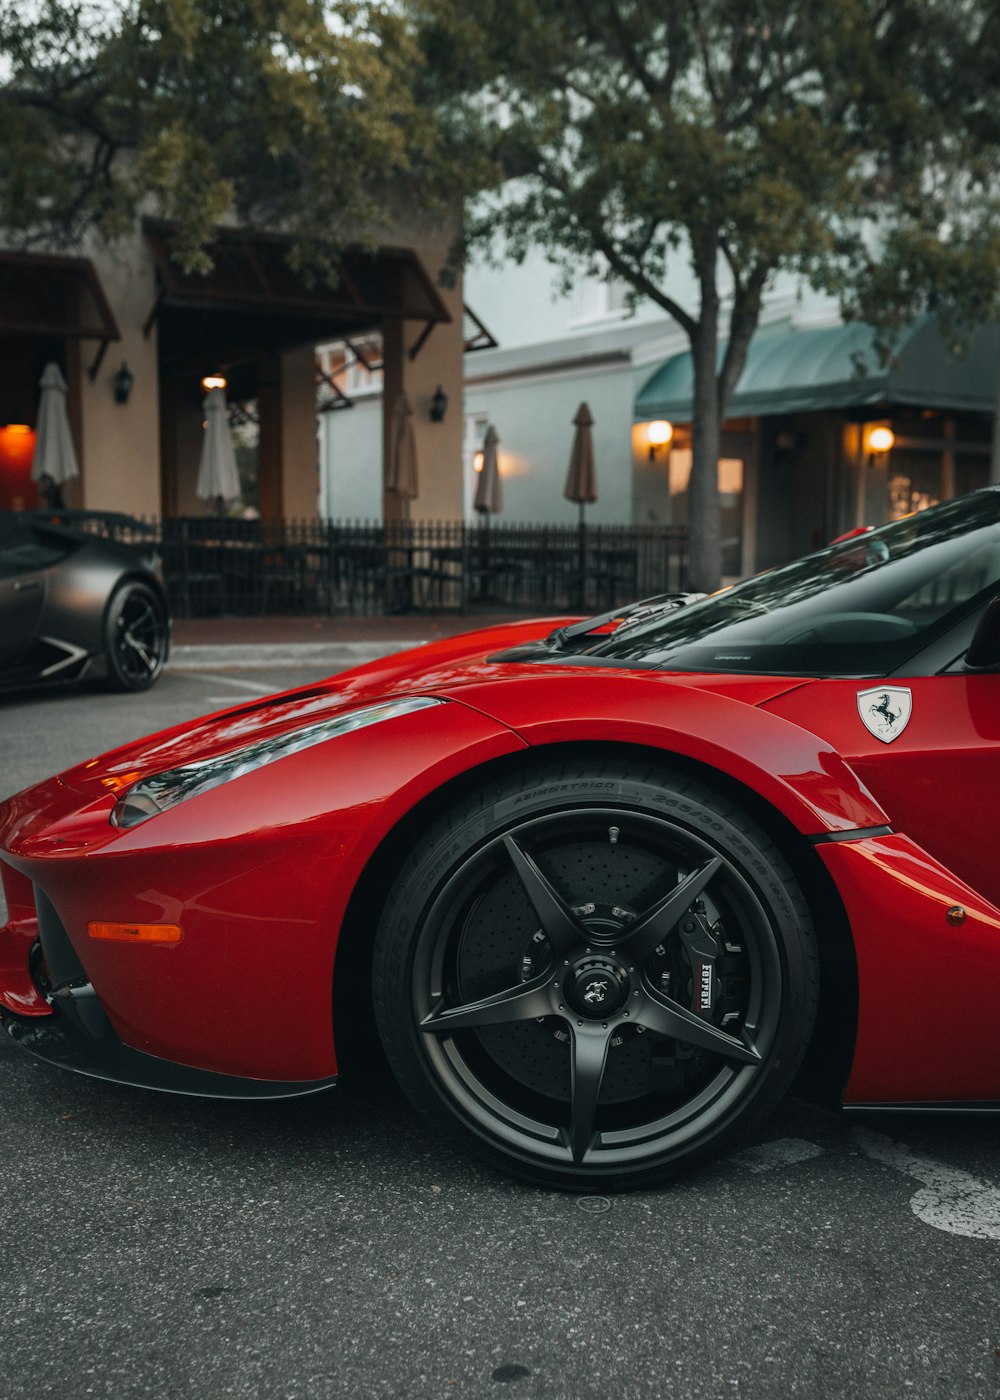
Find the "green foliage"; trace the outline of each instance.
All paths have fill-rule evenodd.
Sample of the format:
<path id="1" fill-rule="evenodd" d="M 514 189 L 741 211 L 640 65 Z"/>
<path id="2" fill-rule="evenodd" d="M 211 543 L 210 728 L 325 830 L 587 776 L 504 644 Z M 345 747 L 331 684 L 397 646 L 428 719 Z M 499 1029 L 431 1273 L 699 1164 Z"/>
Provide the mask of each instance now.
<path id="1" fill-rule="evenodd" d="M 672 315 L 691 339 L 695 373 L 694 465 L 691 502 L 698 587 L 715 585 L 718 556 L 714 477 L 719 428 L 770 283 L 781 270 L 837 295 L 848 313 L 876 321 L 888 346 L 901 321 L 927 306 L 950 309 L 953 328 L 989 307 L 1000 271 L 997 244 L 997 9 L 995 0 L 678 0 L 410 0 L 454 141 L 466 143 L 470 168 L 488 171 L 492 198 L 477 200 L 466 234 L 471 245 L 502 247 L 516 258 L 541 245 L 569 278 L 605 268 Z M 717 364 L 717 336 L 728 342 Z"/>
<path id="2" fill-rule="evenodd" d="M 923 230 L 944 242 L 956 209 L 992 199 L 993 159 L 975 158 L 964 124 L 997 91 L 984 70 L 973 93 L 969 81 L 991 5 L 939 0 L 843 0 L 831 7 L 800 0 L 414 0 L 426 52 L 440 79 L 442 100 L 482 172 L 484 155 L 492 158 L 496 199 L 470 224 L 469 239 L 479 243 L 499 233 L 515 256 L 540 243 L 574 272 L 599 253 L 642 294 L 697 321 L 699 306 L 673 307 L 664 287 L 681 251 L 700 285 L 715 283 L 721 259 L 739 292 L 784 267 L 844 294 L 856 293 L 895 226 Z M 511 173 L 525 177 L 517 187 L 499 188 Z"/>
<path id="3" fill-rule="evenodd" d="M 337 245 L 365 234 L 373 240 L 411 196 L 419 172 L 422 190 L 432 192 L 432 118 L 416 97 L 409 78 L 421 62 L 409 28 L 391 5 L 340 0 L 135 0 L 125 3 L 0 0 L 0 46 L 5 60 L 0 91 L 0 221 L 15 243 L 73 244 L 92 228 L 112 238 L 133 225 L 138 213 L 152 213 L 176 222 L 174 253 L 188 269 L 204 268 L 212 227 L 228 213 L 242 224 L 294 232 L 299 263 L 322 272 Z"/>

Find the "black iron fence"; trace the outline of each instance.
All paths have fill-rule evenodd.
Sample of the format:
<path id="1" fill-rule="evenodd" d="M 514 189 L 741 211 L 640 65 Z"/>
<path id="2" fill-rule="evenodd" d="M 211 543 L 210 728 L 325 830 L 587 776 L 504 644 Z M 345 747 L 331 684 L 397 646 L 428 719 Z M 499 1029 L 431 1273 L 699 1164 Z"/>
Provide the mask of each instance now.
<path id="1" fill-rule="evenodd" d="M 674 528 L 636 526 L 466 525 L 456 522 L 409 522 L 391 525 L 365 522 L 283 521 L 279 522 L 207 517 L 166 518 L 156 523 L 90 512 L 75 522 L 120 539 L 148 544 L 154 539 L 161 553 L 173 608 L 178 616 L 236 613 L 378 613 L 435 610 L 522 610 L 546 613 L 597 612 L 642 597 L 686 587 L 686 531 Z"/>

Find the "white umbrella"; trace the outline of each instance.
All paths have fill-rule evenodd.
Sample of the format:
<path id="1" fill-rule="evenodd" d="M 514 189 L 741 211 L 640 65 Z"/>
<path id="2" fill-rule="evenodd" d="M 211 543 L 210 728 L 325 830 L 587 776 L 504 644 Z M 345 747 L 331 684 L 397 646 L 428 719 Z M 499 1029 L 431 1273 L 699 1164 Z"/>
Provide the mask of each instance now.
<path id="1" fill-rule="evenodd" d="M 229 425 L 225 394 L 221 388 L 212 388 L 203 401 L 206 423 L 195 494 L 201 499 L 209 501 L 234 500 L 241 496 L 241 488 L 232 438 Z"/>
<path id="2" fill-rule="evenodd" d="M 50 362 L 45 366 L 40 382 L 41 389 L 36 440 L 30 478 L 37 483 L 45 476 L 56 490 L 68 481 L 79 476 L 79 471 L 69 425 L 67 410 L 67 384 L 57 364 Z"/>

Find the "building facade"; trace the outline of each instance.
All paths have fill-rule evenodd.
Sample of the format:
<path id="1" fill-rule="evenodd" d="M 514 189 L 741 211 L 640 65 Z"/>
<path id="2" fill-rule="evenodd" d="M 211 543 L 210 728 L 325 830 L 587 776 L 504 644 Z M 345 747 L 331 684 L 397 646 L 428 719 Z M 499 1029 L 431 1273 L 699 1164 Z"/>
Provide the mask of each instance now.
<path id="1" fill-rule="evenodd" d="M 285 239 L 220 227 L 212 251 L 214 270 L 205 277 L 185 273 L 170 260 L 168 228 L 148 221 L 128 240 L 75 257 L 3 252 L 0 260 L 0 510 L 44 505 L 29 471 L 44 365 L 56 362 L 68 383 L 68 411 L 80 475 L 62 490 L 65 506 L 149 517 L 205 514 L 213 504 L 197 498 L 196 485 L 203 433 L 205 377 L 224 378 L 240 463 L 242 499 L 226 505 L 257 513 L 265 520 L 316 518 L 321 504 L 316 419 L 316 345 L 335 337 L 379 336 L 388 391 L 371 454 L 354 464 L 386 515 L 405 511 L 405 502 L 383 492 L 383 447 L 390 435 L 390 403 L 403 392 L 413 402 L 427 508 L 446 517 L 460 494 L 461 424 L 432 424 L 427 407 L 439 385 L 460 402 L 463 340 L 461 286 L 444 289 L 435 281 L 452 235 L 447 228 L 400 229 L 398 243 L 373 250 L 347 250 L 341 257 L 335 286 L 318 286 L 291 270 Z"/>
<path id="2" fill-rule="evenodd" d="M 983 327 L 962 359 L 952 358 L 935 323 L 923 320 L 901 339 L 891 366 L 881 364 L 871 327 L 843 324 L 835 304 L 785 279 L 772 289 L 724 427 L 719 472 L 725 576 L 736 577 L 790 559 L 860 524 L 874 524 L 988 483 L 1000 328 Z M 464 294 L 490 336 L 485 348 L 465 355 L 461 513 L 471 520 L 477 466 L 487 425 L 498 432 L 504 521 L 572 524 L 578 508 L 563 496 L 577 410 L 586 401 L 593 418 L 599 499 L 585 510 L 592 524 L 684 525 L 691 458 L 692 372 L 686 337 L 671 319 L 650 303 L 631 304 L 620 282 L 587 276 L 565 291 L 540 252 L 521 264 L 467 268 Z M 375 451 L 380 387 L 377 378 L 355 376 L 354 413 L 329 415 L 322 436 L 321 462 L 331 516 L 372 516 L 379 505 L 363 474 L 352 477 L 350 466 Z M 694 293 L 681 279 L 672 290 L 682 302 Z"/>

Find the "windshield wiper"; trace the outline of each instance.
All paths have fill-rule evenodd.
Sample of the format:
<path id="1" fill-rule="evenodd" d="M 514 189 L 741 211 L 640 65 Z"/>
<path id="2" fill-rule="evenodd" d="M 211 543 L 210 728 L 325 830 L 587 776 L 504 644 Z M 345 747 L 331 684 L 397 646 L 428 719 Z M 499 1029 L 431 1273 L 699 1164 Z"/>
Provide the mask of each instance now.
<path id="1" fill-rule="evenodd" d="M 702 599 L 706 594 L 676 592 L 652 596 L 621 608 L 612 609 L 604 613 L 557 629 L 547 636 L 544 645 L 551 650 L 564 651 L 578 649 L 600 636 L 618 635 L 639 624 Z"/>

